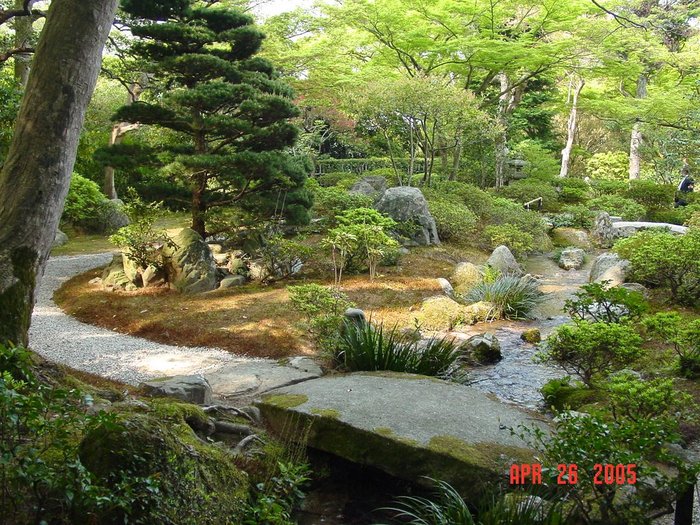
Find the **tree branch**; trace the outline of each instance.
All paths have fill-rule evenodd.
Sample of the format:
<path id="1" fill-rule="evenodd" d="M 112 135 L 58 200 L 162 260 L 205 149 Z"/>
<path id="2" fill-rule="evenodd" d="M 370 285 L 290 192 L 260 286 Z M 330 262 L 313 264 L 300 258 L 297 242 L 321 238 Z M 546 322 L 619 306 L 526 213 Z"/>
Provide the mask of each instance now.
<path id="1" fill-rule="evenodd" d="M 19 48 L 16 48 L 0 54 L 0 64 L 4 63 L 14 55 L 23 54 L 34 53 L 35 49 L 31 47 L 23 47 Z"/>

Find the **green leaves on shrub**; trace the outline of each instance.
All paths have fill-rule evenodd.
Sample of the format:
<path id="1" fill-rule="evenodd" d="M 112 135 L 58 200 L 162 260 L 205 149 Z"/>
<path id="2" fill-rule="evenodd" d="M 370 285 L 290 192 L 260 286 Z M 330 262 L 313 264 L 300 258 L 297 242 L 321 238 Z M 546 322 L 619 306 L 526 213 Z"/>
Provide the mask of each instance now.
<path id="1" fill-rule="evenodd" d="M 274 279 L 285 279 L 293 275 L 298 269 L 300 265 L 304 263 L 312 256 L 313 252 L 312 248 L 303 244 L 296 240 L 286 239 L 278 233 L 265 237 L 257 252 L 261 258 L 269 276 L 266 281 Z"/>
<path id="2" fill-rule="evenodd" d="M 642 219 L 646 215 L 647 211 L 645 207 L 630 199 L 616 195 L 605 195 L 589 200 L 588 205 L 592 210 L 603 211 L 615 216 L 619 216 L 628 221 L 636 221 Z"/>
<path id="3" fill-rule="evenodd" d="M 587 386 L 591 387 L 595 378 L 626 367 L 643 354 L 641 346 L 642 340 L 633 327 L 621 324 L 593 323 L 584 321 L 573 324 L 561 326 L 547 338 L 543 352 L 538 354 L 538 361 L 557 364 L 569 374 L 578 376 Z"/>
<path id="4" fill-rule="evenodd" d="M 594 322 L 619 323 L 629 319 L 637 319 L 649 308 L 641 293 L 628 290 L 622 287 L 612 287 L 606 288 L 607 283 L 591 283 L 581 286 L 581 290 L 575 293 L 573 297 L 565 302 L 565 310 L 575 320 L 589 320 Z"/>
<path id="5" fill-rule="evenodd" d="M 637 422 L 653 418 L 665 418 L 669 425 L 670 430 L 677 427 L 677 422 L 672 421 L 678 419 L 678 414 L 688 412 L 689 407 L 693 406 L 693 401 L 691 396 L 674 388 L 674 380 L 667 378 L 660 378 L 644 380 L 629 372 L 623 371 L 611 376 L 605 387 L 608 397 L 610 408 L 616 418 L 622 418 Z"/>
<path id="6" fill-rule="evenodd" d="M 558 206 L 559 197 L 554 187 L 548 183 L 534 179 L 526 179 L 515 181 L 501 189 L 500 195 L 513 200 L 522 205 L 532 200 L 542 197 L 544 210 L 556 210 Z"/>
<path id="7" fill-rule="evenodd" d="M 314 204 L 312 210 L 316 216 L 326 218 L 330 225 L 334 225 L 337 217 L 345 211 L 357 208 L 368 208 L 372 206 L 373 202 L 373 198 L 363 195 L 350 193 L 346 190 L 338 187 L 318 187 L 313 190 L 314 196 Z"/>
<path id="8" fill-rule="evenodd" d="M 616 151 L 614 152 L 604 152 L 595 154 L 587 161 L 587 175 L 593 179 L 601 179 L 619 181 L 627 181 L 629 174 L 629 157 L 627 153 L 622 151 Z"/>
<path id="9" fill-rule="evenodd" d="M 469 209 L 466 205 L 446 199 L 430 199 L 428 202 L 429 206 L 429 210 L 436 223 L 438 235 L 441 240 L 465 241 L 469 239 L 475 228 L 478 221 L 476 214 Z"/>
<path id="10" fill-rule="evenodd" d="M 500 276 L 495 279 L 486 279 L 477 285 L 466 295 L 465 300 L 470 303 L 484 301 L 494 304 L 506 319 L 528 319 L 533 309 L 544 300 L 545 296 L 540 290 L 536 282 L 530 279 L 513 276 Z"/>
<path id="11" fill-rule="evenodd" d="M 489 225 L 484 230 L 484 235 L 488 241 L 490 249 L 495 249 L 497 246 L 504 245 L 517 257 L 521 257 L 533 251 L 534 247 L 534 240 L 533 235 L 511 224 Z"/>
<path id="12" fill-rule="evenodd" d="M 642 323 L 648 334 L 652 335 L 660 344 L 670 345 L 678 357 L 680 371 L 682 375 L 692 379 L 700 377 L 700 318 L 690 321 L 676 312 L 662 312 L 645 318 Z"/>
<path id="13" fill-rule="evenodd" d="M 669 232 L 648 230 L 640 232 L 631 237 L 617 241 L 613 250 L 631 263 L 631 276 L 634 280 L 651 286 L 667 288 L 670 292 L 673 300 L 688 305 L 700 304 L 700 230 L 691 228 L 685 235 L 676 235 Z"/>
<path id="14" fill-rule="evenodd" d="M 395 327 L 386 333 L 382 325 L 375 327 L 369 322 L 358 324 L 346 322 L 343 330 L 342 343 L 336 355 L 336 361 L 346 369 L 352 371 L 393 371 L 448 378 L 455 370 L 460 354 L 457 344 L 452 339 L 430 339 L 424 346 L 414 339 L 400 335 Z"/>
<path id="15" fill-rule="evenodd" d="M 651 181 L 641 180 L 634 180 L 630 182 L 630 187 L 626 193 L 626 197 L 633 200 L 643 206 L 650 211 L 672 208 L 673 207 L 676 190 L 675 186 L 664 184 L 658 184 Z"/>
<path id="16" fill-rule="evenodd" d="M 98 185 L 92 181 L 74 172 L 71 178 L 69 191 L 65 202 L 62 220 L 80 228 L 87 229 L 91 229 L 91 224 L 97 220 L 102 202 L 107 198 L 102 194 Z"/>

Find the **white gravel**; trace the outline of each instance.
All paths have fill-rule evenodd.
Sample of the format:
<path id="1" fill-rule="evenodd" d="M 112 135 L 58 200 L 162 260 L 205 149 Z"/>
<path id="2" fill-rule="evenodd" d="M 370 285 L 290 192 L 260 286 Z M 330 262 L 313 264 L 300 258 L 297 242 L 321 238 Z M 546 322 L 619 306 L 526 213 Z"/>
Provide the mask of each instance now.
<path id="1" fill-rule="evenodd" d="M 32 349 L 47 359 L 73 368 L 134 385 L 151 378 L 184 374 L 210 374 L 218 371 L 226 365 L 240 365 L 255 362 L 274 363 L 270 360 L 239 357 L 220 349 L 199 347 L 181 347 L 157 343 L 82 323 L 64 313 L 53 301 L 53 294 L 62 284 L 73 276 L 107 264 L 113 258 L 111 253 L 55 257 L 49 259 L 45 273 L 40 285 L 37 301 L 33 314 L 29 338 Z"/>

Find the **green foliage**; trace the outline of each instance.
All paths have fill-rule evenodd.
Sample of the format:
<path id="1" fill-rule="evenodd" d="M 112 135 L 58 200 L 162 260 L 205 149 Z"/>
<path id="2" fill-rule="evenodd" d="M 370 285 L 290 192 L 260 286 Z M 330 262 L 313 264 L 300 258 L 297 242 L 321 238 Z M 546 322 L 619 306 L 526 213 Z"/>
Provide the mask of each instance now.
<path id="1" fill-rule="evenodd" d="M 595 214 L 587 205 L 580 204 L 578 205 L 567 205 L 562 207 L 560 214 L 554 217 L 555 221 L 555 227 L 562 226 L 566 226 L 570 227 L 588 229 L 592 227 Z"/>
<path id="2" fill-rule="evenodd" d="M 668 494 L 696 475 L 686 469 L 679 479 L 675 480 L 658 468 L 658 462 L 664 461 L 679 465 L 684 462 L 668 453 L 664 445 L 677 439 L 676 433 L 670 430 L 664 421 L 654 418 L 638 422 L 623 418 L 610 419 L 600 414 L 580 414 L 573 412 L 563 412 L 557 417 L 553 434 L 539 429 L 521 427 L 520 436 L 530 442 L 531 446 L 543 451 L 543 482 L 553 490 L 557 490 L 562 498 L 566 497 L 574 514 L 574 523 L 577 516 L 585 523 L 603 523 L 611 525 L 650 524 L 649 511 L 660 503 L 657 498 L 662 494 Z M 594 482 L 598 465 L 635 465 L 634 491 L 623 491 L 626 484 Z M 564 478 L 572 482 L 564 487 L 557 484 L 558 464 L 575 465 L 573 474 L 567 472 Z M 629 482 L 629 472 L 625 466 L 624 479 Z M 574 474 L 577 480 L 573 483 Z"/>
<path id="3" fill-rule="evenodd" d="M 581 290 L 575 293 L 572 298 L 565 301 L 565 310 L 573 320 L 589 320 L 593 322 L 616 323 L 638 319 L 649 307 L 641 293 L 628 290 L 622 287 L 607 287 L 608 282 L 602 283 L 589 283 L 581 286 Z"/>
<path id="4" fill-rule="evenodd" d="M 615 216 L 620 216 L 623 220 L 632 221 L 636 221 L 642 219 L 647 212 L 645 207 L 630 199 L 616 195 L 605 195 L 589 200 L 588 205 L 591 210 L 603 211 Z"/>
<path id="5" fill-rule="evenodd" d="M 368 208 L 372 206 L 373 202 L 372 198 L 368 196 L 359 194 L 351 194 L 347 190 L 337 187 L 324 188 L 320 187 L 314 190 L 314 202 L 313 211 L 316 216 L 323 217 L 333 226 L 336 222 L 336 217 L 342 214 L 343 212 L 357 208 Z"/>
<path id="6" fill-rule="evenodd" d="M 342 340 L 335 357 L 338 364 L 351 371 L 373 371 L 382 370 L 448 378 L 455 372 L 461 354 L 457 345 L 452 339 L 431 339 L 424 345 L 419 346 L 419 341 L 399 334 L 396 326 L 386 333 L 383 326 L 375 327 L 369 322 L 357 324 L 346 321 L 342 334 Z"/>
<path id="7" fill-rule="evenodd" d="M 499 194 L 514 201 L 522 205 L 532 200 L 542 197 L 543 201 L 543 210 L 550 211 L 558 209 L 559 205 L 559 195 L 553 186 L 546 182 L 533 179 L 526 179 L 513 182 L 502 188 Z"/>
<path id="8" fill-rule="evenodd" d="M 0 71 L 0 98 L 3 102 L 0 106 L 0 165 L 5 158 L 12 137 L 12 133 L 16 116 L 18 112 L 22 94 L 21 88 L 12 75 L 7 73 L 8 69 L 6 68 Z"/>
<path id="9" fill-rule="evenodd" d="M 494 278 L 485 278 L 483 282 L 476 284 L 464 299 L 470 303 L 484 301 L 494 304 L 503 317 L 510 319 L 525 319 L 529 318 L 534 308 L 543 301 L 545 297 L 534 280 L 507 275 Z"/>
<path id="10" fill-rule="evenodd" d="M 332 172 L 328 173 L 324 173 L 315 177 L 321 187 L 327 187 L 340 186 L 347 189 L 359 179 L 358 175 L 352 173 L 340 172 Z"/>
<path id="11" fill-rule="evenodd" d="M 682 375 L 694 379 L 700 377 L 700 319 L 690 320 L 685 318 L 676 312 L 662 312 L 645 318 L 642 323 L 647 332 L 659 342 L 664 345 L 670 345 L 678 357 L 679 370 Z"/>
<path id="12" fill-rule="evenodd" d="M 154 223 L 161 213 L 162 203 L 146 203 L 130 188 L 128 195 L 128 201 L 125 205 L 124 209 L 131 221 L 129 225 L 121 228 L 109 238 L 110 242 L 123 250 L 126 257 L 133 261 L 141 272 L 150 266 L 158 270 L 163 270 L 166 262 L 162 254 L 163 247 L 168 246 L 172 248 L 177 247 L 173 240 L 162 230 L 154 229 Z"/>
<path id="13" fill-rule="evenodd" d="M 541 362 L 557 364 L 569 374 L 577 375 L 587 386 L 591 387 L 595 378 L 626 367 L 643 354 L 641 347 L 642 339 L 632 327 L 623 324 L 593 323 L 582 321 L 574 324 L 561 326 L 548 337 L 544 346 L 544 351 L 538 354 L 538 358 Z"/>
<path id="14" fill-rule="evenodd" d="M 135 503 L 136 496 L 119 497 L 108 487 L 98 484 L 98 480 L 87 470 L 78 456 L 78 445 L 83 434 L 98 424 L 113 424 L 114 418 L 105 414 L 85 415 L 84 397 L 78 391 L 50 387 L 39 382 L 30 367 L 29 353 L 24 349 L 0 347 L 0 459 L 0 477 L 3 481 L 0 487 L 0 523 L 86 523 L 96 519 L 96 514 L 111 506 L 123 506 L 127 508 Z"/>
<path id="15" fill-rule="evenodd" d="M 493 196 L 489 193 L 471 184 L 455 181 L 440 181 L 434 185 L 434 193 L 438 196 L 453 197 L 457 199 L 478 216 L 481 217 L 486 215 L 493 210 L 494 204 Z"/>
<path id="16" fill-rule="evenodd" d="M 540 390 L 547 406 L 558 411 L 567 410 L 576 410 L 585 405 L 595 400 L 597 396 L 597 391 L 588 387 L 581 382 L 572 383 L 570 375 L 563 378 L 553 379 L 547 382 Z"/>
<path id="17" fill-rule="evenodd" d="M 698 304 L 700 296 L 700 231 L 692 228 L 684 235 L 675 235 L 669 232 L 648 230 L 640 232 L 629 238 L 620 240 L 615 244 L 614 249 L 621 257 L 631 262 L 631 277 L 637 281 L 652 286 L 668 288 L 673 300 L 683 304 Z"/>
<path id="18" fill-rule="evenodd" d="M 646 380 L 641 379 L 632 373 L 623 371 L 611 376 L 605 386 L 611 411 L 616 419 L 620 418 L 640 423 L 648 419 L 656 419 L 665 418 L 671 430 L 677 426 L 677 421 L 681 414 L 687 414 L 693 405 L 693 398 L 688 394 L 680 391 L 674 387 L 673 379 L 661 378 Z"/>
<path id="19" fill-rule="evenodd" d="M 516 145 L 514 152 L 528 163 L 523 169 L 524 173 L 533 178 L 544 180 L 550 180 L 556 176 L 560 170 L 560 164 L 557 160 L 554 153 L 536 141 L 532 140 L 526 140 Z"/>
<path id="20" fill-rule="evenodd" d="M 477 216 L 466 205 L 446 199 L 434 199 L 432 198 L 428 200 L 429 210 L 436 223 L 438 235 L 441 240 L 465 241 L 469 239 L 473 233 L 478 220 Z"/>
<path id="21" fill-rule="evenodd" d="M 500 245 L 506 245 L 516 257 L 521 257 L 533 251 L 534 247 L 534 240 L 533 235 L 511 224 L 503 224 L 501 225 L 495 225 L 487 226 L 484 230 L 484 237 L 488 240 L 490 249 L 493 249 Z"/>
<path id="22" fill-rule="evenodd" d="M 672 208 L 673 207 L 676 190 L 673 185 L 663 184 L 658 184 L 651 181 L 643 180 L 634 180 L 630 182 L 630 186 L 626 194 L 626 197 L 633 200 L 643 206 L 650 211 Z"/>
<path id="23" fill-rule="evenodd" d="M 690 228 L 697 229 L 695 230 L 700 230 L 700 210 L 696 211 L 694 211 L 691 216 L 687 220 L 685 224 L 687 226 Z"/>
<path id="24" fill-rule="evenodd" d="M 629 188 L 629 182 L 626 180 L 607 180 L 604 179 L 600 180 L 594 180 L 591 182 L 591 186 L 594 196 L 599 197 L 609 195 L 625 196 Z"/>
<path id="25" fill-rule="evenodd" d="M 99 186 L 90 180 L 74 173 L 71 178 L 70 188 L 65 202 L 62 220 L 68 222 L 73 225 L 88 230 L 94 227 L 98 217 L 101 204 L 106 198 L 101 192 Z"/>
<path id="26" fill-rule="evenodd" d="M 622 151 L 595 153 L 587 162 L 587 175 L 592 179 L 596 179 L 622 181 L 627 181 L 629 174 L 629 158 L 627 153 Z"/>
<path id="27" fill-rule="evenodd" d="M 267 481 L 257 485 L 254 495 L 246 510 L 243 525 L 293 525 L 297 522 L 292 517 L 293 510 L 303 501 L 305 495 L 303 490 L 310 480 L 311 471 L 306 463 L 298 464 L 279 462 L 277 468 L 278 472 Z"/>
<path id="28" fill-rule="evenodd" d="M 547 501 L 538 497 L 515 493 L 502 495 L 486 499 L 473 511 L 456 490 L 448 482 L 431 480 L 434 484 L 434 494 L 429 498 L 414 496 L 400 496 L 393 507 L 382 509 L 393 513 L 394 519 L 413 525 L 499 525 L 508 524 L 531 525 L 562 525 L 566 523 L 561 504 Z"/>
<path id="29" fill-rule="evenodd" d="M 308 285 L 291 286 L 287 287 L 293 309 L 301 312 L 306 316 L 305 327 L 311 334 L 318 348 L 328 353 L 334 352 L 340 341 L 340 332 L 344 318 L 344 311 L 355 306 L 346 295 L 338 289 L 323 286 L 316 284 L 306 284 Z"/>
<path id="30" fill-rule="evenodd" d="M 300 266 L 311 258 L 313 251 L 311 247 L 305 245 L 297 240 L 287 239 L 280 233 L 276 233 L 264 237 L 261 245 L 257 251 L 258 256 L 262 259 L 268 277 L 265 281 L 284 279 L 291 277 L 299 268 Z"/>

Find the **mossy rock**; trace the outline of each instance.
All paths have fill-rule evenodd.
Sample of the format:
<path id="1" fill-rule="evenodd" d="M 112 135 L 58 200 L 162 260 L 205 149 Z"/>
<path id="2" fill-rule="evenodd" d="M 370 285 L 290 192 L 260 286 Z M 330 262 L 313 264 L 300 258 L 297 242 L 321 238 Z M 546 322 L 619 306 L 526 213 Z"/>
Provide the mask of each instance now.
<path id="1" fill-rule="evenodd" d="M 524 341 L 531 344 L 537 344 L 541 342 L 541 331 L 537 328 L 531 328 L 522 332 L 520 338 Z"/>
<path id="2" fill-rule="evenodd" d="M 546 405 L 559 411 L 567 409 L 576 410 L 580 409 L 584 406 L 594 403 L 600 400 L 602 395 L 598 390 L 592 389 L 587 387 L 580 382 L 572 383 L 569 377 L 559 379 L 554 379 L 547 382 L 541 389 Z"/>
<path id="3" fill-rule="evenodd" d="M 445 296 L 436 296 L 425 299 L 416 317 L 422 329 L 437 331 L 450 330 L 460 324 L 471 324 L 472 320 L 472 316 L 466 306 L 462 305 L 450 298 Z"/>
<path id="4" fill-rule="evenodd" d="M 246 473 L 238 469 L 230 452 L 216 446 L 206 444 L 197 437 L 184 419 L 191 417 L 204 417 L 197 407 L 176 403 L 160 403 L 149 413 L 126 412 L 119 415 L 117 423 L 106 422 L 90 430 L 79 445 L 80 460 L 94 476 L 108 487 L 114 487 L 113 494 L 118 497 L 120 489 L 135 491 L 139 494 L 138 504 L 128 509 L 129 521 L 147 523 L 208 524 L 233 524 L 241 522 L 249 490 L 249 483 Z M 96 519 L 100 524 L 124 523 L 127 516 L 124 508 L 108 508 Z"/>
<path id="5" fill-rule="evenodd" d="M 483 271 L 477 266 L 468 262 L 463 262 L 458 264 L 451 275 L 450 280 L 455 292 L 460 295 L 466 295 L 477 285 L 483 282 Z"/>

